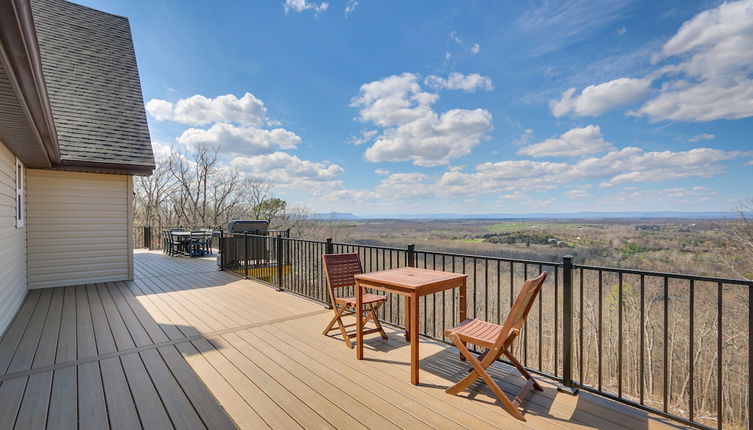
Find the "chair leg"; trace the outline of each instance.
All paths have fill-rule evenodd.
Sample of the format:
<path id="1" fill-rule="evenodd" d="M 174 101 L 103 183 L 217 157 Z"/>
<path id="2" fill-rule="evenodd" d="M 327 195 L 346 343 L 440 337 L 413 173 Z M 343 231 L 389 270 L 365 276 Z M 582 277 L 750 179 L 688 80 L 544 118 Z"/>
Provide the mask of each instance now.
<path id="1" fill-rule="evenodd" d="M 543 391 L 543 389 L 536 380 L 509 351 L 504 351 L 503 353 L 510 361 L 517 370 L 522 374 L 525 379 L 533 381 L 533 386 L 535 390 L 539 391 Z"/>
<path id="2" fill-rule="evenodd" d="M 324 331 L 323 330 L 323 335 L 327 335 L 332 329 L 337 320 L 340 319 L 345 309 L 345 306 L 338 308 L 335 312 L 335 314 L 332 319 L 328 324 Z"/>
<path id="3" fill-rule="evenodd" d="M 371 307 L 370 314 L 372 318 L 377 329 L 378 329 L 381 336 L 384 340 L 387 340 L 388 338 L 382 327 L 382 326 L 376 314 L 376 312 L 382 304 L 381 302 L 375 305 L 372 304 Z"/>
<path id="4" fill-rule="evenodd" d="M 332 330 L 334 325 L 337 324 L 342 336 L 344 341 L 348 347 L 352 349 L 353 345 L 349 337 L 346 329 L 342 321 L 342 314 L 350 307 L 347 305 L 343 305 L 337 309 L 335 315 L 327 326 L 327 328 L 323 331 L 323 335 L 326 335 Z"/>
<path id="5" fill-rule="evenodd" d="M 472 367 L 473 371 L 457 383 L 446 390 L 447 393 L 455 395 L 464 390 L 477 378 L 481 377 L 487 384 L 511 415 L 517 419 L 525 422 L 526 420 L 520 411 L 504 393 L 486 371 L 479 360 L 465 347 L 457 335 L 453 334 L 449 336 Z"/>

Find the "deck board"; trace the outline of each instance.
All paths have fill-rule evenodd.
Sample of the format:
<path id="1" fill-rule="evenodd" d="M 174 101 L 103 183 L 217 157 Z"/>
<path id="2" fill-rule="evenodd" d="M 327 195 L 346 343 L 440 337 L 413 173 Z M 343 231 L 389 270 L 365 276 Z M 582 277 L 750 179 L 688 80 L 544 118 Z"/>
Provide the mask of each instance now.
<path id="1" fill-rule="evenodd" d="M 355 428 L 427 429 L 432 428 L 584 429 L 595 428 L 656 430 L 682 427 L 670 421 L 589 393 L 571 396 L 556 392 L 555 381 L 539 377 L 545 392 L 531 394 L 525 404 L 526 422 L 517 421 L 504 411 L 486 386 L 477 382 L 461 396 L 449 396 L 443 391 L 463 375 L 468 366 L 458 360 L 457 350 L 439 342 L 421 338 L 421 386 L 412 386 L 409 381 L 409 348 L 402 332 L 387 326 L 388 341 L 375 334 L 366 338 L 365 360 L 359 361 L 337 336 L 323 336 L 320 331 L 332 315 L 319 304 L 216 269 L 213 258 L 173 258 L 154 251 L 134 254 L 136 280 L 31 291 L 0 343 L 0 428 L 125 428 L 221 428 Z M 496 363 L 490 372 L 508 393 L 517 392 L 523 381 L 510 367 Z"/>

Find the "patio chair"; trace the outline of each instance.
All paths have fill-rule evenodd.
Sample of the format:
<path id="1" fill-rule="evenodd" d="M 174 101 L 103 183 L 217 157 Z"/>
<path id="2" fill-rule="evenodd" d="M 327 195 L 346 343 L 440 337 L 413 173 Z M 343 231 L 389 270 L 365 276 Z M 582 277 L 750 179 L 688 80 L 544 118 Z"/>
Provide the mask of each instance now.
<path id="1" fill-rule="evenodd" d="M 519 407 L 532 387 L 538 391 L 544 391 L 539 384 L 510 351 L 511 344 L 520 334 L 530 310 L 547 276 L 547 272 L 543 272 L 534 279 L 526 280 L 502 326 L 477 319 L 466 319 L 456 327 L 445 331 L 445 335 L 449 337 L 461 353 L 461 358 L 467 360 L 472 367 L 467 376 L 445 391 L 450 394 L 456 395 L 464 390 L 479 377 L 484 380 L 511 415 L 521 421 L 526 421 L 521 412 Z M 513 401 L 509 399 L 489 375 L 486 369 L 499 359 L 501 355 L 505 356 L 527 381 Z M 477 357 L 468 350 L 466 342 L 488 349 Z"/>
<path id="2" fill-rule="evenodd" d="M 174 256 L 176 253 L 176 244 L 173 238 L 171 230 L 162 230 L 163 238 L 163 252 L 170 256 Z"/>
<path id="3" fill-rule="evenodd" d="M 350 339 L 356 337 L 356 332 L 348 333 L 346 327 L 355 326 L 355 323 L 350 325 L 344 325 L 342 317 L 348 315 L 356 315 L 355 304 L 356 306 L 356 297 L 337 297 L 336 291 L 355 285 L 354 275 L 363 273 L 361 262 L 357 253 L 349 253 L 345 254 L 328 254 L 322 255 L 323 264 L 326 276 L 332 307 L 335 315 L 322 333 L 327 336 L 331 330 L 339 329 L 347 346 L 352 349 L 354 346 Z M 371 319 L 377 328 L 362 331 L 364 335 L 378 332 L 384 340 L 388 338 L 379 321 L 376 312 L 386 301 L 386 296 L 363 292 L 363 303 L 367 308 L 361 316 L 363 326 Z M 339 327 L 334 327 L 335 323 Z"/>

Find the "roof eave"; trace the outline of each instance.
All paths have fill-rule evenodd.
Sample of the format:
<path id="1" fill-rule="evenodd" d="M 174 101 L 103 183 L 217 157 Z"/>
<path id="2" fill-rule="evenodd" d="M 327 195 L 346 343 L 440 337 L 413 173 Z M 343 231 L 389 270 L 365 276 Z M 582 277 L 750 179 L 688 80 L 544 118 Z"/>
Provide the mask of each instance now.
<path id="1" fill-rule="evenodd" d="M 28 119 L 37 142 L 6 142 L 10 147 L 33 144 L 37 146 L 38 157 L 21 161 L 35 167 L 50 167 L 60 160 L 60 156 L 53 118 L 42 70 L 40 54 L 30 6 L 27 1 L 19 0 L 0 1 L 0 56 L 15 92 L 21 108 Z M 27 153 L 30 151 L 13 151 L 19 153 Z"/>

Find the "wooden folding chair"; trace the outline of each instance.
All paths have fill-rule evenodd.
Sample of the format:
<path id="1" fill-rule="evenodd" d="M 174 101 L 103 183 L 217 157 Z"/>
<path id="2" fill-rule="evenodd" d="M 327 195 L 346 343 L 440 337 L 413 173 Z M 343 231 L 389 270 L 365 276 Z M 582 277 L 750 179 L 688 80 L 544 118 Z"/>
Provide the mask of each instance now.
<path id="1" fill-rule="evenodd" d="M 335 314 L 323 332 L 324 335 L 328 335 L 330 331 L 339 329 L 347 346 L 353 348 L 352 338 L 356 336 L 356 332 L 348 333 L 345 327 L 352 327 L 356 324 L 344 325 L 342 320 L 343 316 L 356 314 L 356 297 L 337 297 L 336 291 L 348 287 L 355 286 L 354 276 L 363 273 L 360 259 L 357 253 L 349 253 L 347 254 L 326 254 L 322 256 L 332 307 Z M 361 316 L 363 326 L 371 319 L 377 328 L 362 331 L 365 334 L 380 332 L 382 339 L 388 339 L 375 313 L 386 300 L 386 296 L 363 292 L 363 304 L 368 306 Z M 334 327 L 335 323 L 339 327 Z"/>
<path id="2" fill-rule="evenodd" d="M 465 389 L 479 377 L 483 379 L 502 403 L 505 408 L 516 418 L 522 421 L 526 421 L 519 409 L 520 405 L 527 395 L 532 387 L 538 391 L 543 391 L 540 385 L 513 355 L 509 348 L 515 338 L 519 336 L 524 325 L 529 312 L 547 276 L 547 272 L 542 272 L 539 276 L 525 282 L 502 326 L 477 319 L 466 319 L 459 325 L 445 332 L 460 351 L 462 357 L 472 366 L 468 375 L 445 391 L 450 394 L 456 395 Z M 514 400 L 510 400 L 488 374 L 487 369 L 503 354 L 523 376 L 527 381 Z M 488 349 L 476 358 L 466 347 L 466 342 Z"/>

